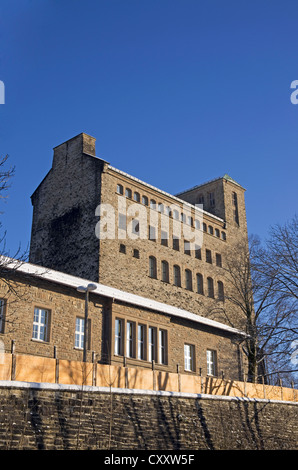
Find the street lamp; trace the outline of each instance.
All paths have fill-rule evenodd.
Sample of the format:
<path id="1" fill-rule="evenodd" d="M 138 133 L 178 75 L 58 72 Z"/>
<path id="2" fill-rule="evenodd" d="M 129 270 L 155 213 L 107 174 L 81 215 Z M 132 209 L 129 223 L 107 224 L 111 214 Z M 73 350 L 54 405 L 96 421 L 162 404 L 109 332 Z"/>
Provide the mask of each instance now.
<path id="1" fill-rule="evenodd" d="M 83 354 L 83 362 L 86 362 L 87 350 L 88 327 L 88 310 L 89 296 L 89 292 L 94 290 L 98 287 L 94 284 L 88 284 L 87 287 L 83 286 L 81 286 L 77 287 L 77 291 L 81 293 L 85 293 L 85 309 L 84 330 L 84 335 Z"/>

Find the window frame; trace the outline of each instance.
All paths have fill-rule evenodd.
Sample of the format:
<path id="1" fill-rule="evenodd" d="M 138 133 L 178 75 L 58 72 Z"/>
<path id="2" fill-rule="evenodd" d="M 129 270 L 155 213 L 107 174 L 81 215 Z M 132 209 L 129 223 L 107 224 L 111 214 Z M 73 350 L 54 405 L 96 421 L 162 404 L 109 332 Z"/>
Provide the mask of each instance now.
<path id="1" fill-rule="evenodd" d="M 44 343 L 48 343 L 50 340 L 50 326 L 51 310 L 47 308 L 35 306 L 34 309 L 33 317 L 32 340 Z M 43 323 L 40 321 L 41 319 L 42 312 L 45 312 L 45 322 Z M 38 311 L 38 318 L 36 321 L 36 311 Z M 44 328 L 43 334 L 41 334 L 41 329 Z"/>

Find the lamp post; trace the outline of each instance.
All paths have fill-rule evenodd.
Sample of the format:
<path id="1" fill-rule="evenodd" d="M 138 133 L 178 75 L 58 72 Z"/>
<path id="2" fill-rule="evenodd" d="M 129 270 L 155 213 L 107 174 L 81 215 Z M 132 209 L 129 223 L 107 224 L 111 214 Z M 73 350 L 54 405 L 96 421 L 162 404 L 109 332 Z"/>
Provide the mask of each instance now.
<path id="1" fill-rule="evenodd" d="M 87 287 L 83 286 L 81 286 L 77 287 L 77 291 L 83 293 L 85 293 L 85 308 L 84 329 L 84 334 L 83 353 L 83 362 L 86 362 L 87 350 L 88 327 L 88 310 L 89 296 L 89 292 L 95 290 L 97 286 L 94 284 L 88 284 Z"/>

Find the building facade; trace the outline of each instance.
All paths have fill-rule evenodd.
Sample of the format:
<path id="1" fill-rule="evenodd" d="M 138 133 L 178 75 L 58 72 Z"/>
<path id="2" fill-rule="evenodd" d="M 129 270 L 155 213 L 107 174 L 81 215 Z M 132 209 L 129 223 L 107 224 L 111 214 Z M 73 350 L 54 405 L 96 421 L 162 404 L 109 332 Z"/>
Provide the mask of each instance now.
<path id="1" fill-rule="evenodd" d="M 239 243 L 247 245 L 247 228 L 244 195 L 245 190 L 227 175 L 174 196 L 150 185 L 115 168 L 95 155 L 95 139 L 84 133 L 55 148 L 52 168 L 32 195 L 33 215 L 30 256 L 30 262 L 144 296 L 204 316 L 225 322 L 230 317 L 237 328 L 244 328 L 242 320 L 224 294 L 227 288 L 226 257 L 231 255 Z"/>
<path id="2" fill-rule="evenodd" d="M 217 376 L 222 374 L 231 379 L 241 380 L 245 369 L 245 361 L 241 354 L 242 344 L 246 337 L 243 319 L 227 295 L 229 281 L 226 268 L 227 262 L 240 244 L 247 247 L 247 234 L 244 189 L 227 175 L 176 195 L 172 195 L 111 166 L 108 162 L 96 156 L 94 138 L 85 134 L 80 134 L 55 148 L 52 167 L 32 195 L 33 214 L 29 263 L 21 263 L 16 269 L 13 262 L 8 260 L 7 277 L 15 286 L 12 290 L 6 282 L 1 282 L 0 340 L 7 352 L 14 340 L 18 353 L 52 357 L 54 352 L 64 359 L 82 360 L 82 353 L 87 348 L 87 362 L 94 358 L 102 364 L 125 364 L 132 367 L 156 368 L 170 372 L 183 371 L 187 373 Z M 89 310 L 87 324 L 84 315 L 86 304 L 83 294 L 77 291 L 77 286 L 86 286 L 92 282 L 95 290 L 90 293 L 88 304 Z"/>

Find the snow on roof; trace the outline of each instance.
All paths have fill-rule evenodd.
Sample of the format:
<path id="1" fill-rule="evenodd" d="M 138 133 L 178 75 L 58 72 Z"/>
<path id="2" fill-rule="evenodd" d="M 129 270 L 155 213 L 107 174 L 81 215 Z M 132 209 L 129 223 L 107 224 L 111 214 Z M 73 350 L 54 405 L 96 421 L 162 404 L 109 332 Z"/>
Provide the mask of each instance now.
<path id="1" fill-rule="evenodd" d="M 140 307 L 192 321 L 204 325 L 245 337 L 248 335 L 244 332 L 214 320 L 209 319 L 180 308 L 151 299 L 127 292 L 103 284 L 92 282 L 97 288 L 91 293 Z M 18 272 L 30 275 L 55 283 L 61 284 L 75 289 L 80 286 L 87 286 L 90 281 L 85 279 L 29 263 L 19 261 L 11 258 L 1 257 L 8 269 L 16 270 Z"/>

